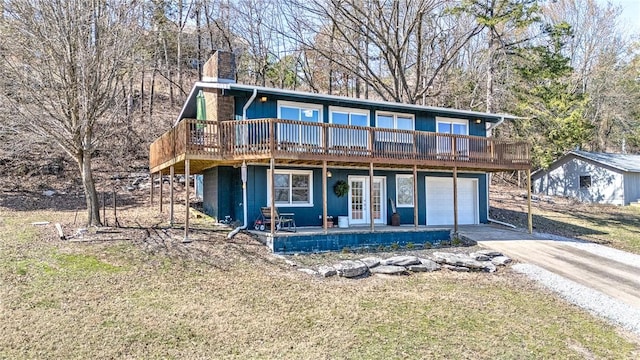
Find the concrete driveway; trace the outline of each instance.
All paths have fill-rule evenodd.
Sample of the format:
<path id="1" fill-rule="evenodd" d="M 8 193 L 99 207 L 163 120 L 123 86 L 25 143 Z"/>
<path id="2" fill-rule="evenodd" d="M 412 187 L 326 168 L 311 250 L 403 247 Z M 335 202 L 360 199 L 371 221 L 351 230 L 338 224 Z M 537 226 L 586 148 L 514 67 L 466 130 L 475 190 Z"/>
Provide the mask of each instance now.
<path id="1" fill-rule="evenodd" d="M 473 226 L 461 226 L 459 230 L 461 234 L 478 242 L 480 246 L 499 251 L 519 262 L 533 264 L 585 286 L 601 292 L 636 308 L 640 309 L 640 255 L 631 254 L 600 245 L 570 240 L 546 239 L 526 233 L 488 225 L 477 225 Z"/>

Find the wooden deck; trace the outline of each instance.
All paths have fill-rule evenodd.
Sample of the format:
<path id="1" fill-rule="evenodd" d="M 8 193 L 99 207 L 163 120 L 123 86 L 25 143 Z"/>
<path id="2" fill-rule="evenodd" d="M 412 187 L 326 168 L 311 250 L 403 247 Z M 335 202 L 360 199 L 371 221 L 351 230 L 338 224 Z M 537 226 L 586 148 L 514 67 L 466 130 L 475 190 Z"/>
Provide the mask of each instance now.
<path id="1" fill-rule="evenodd" d="M 150 172 L 155 173 L 173 166 L 178 173 L 184 171 L 185 160 L 190 159 L 190 173 L 197 173 L 218 165 L 234 165 L 245 161 L 255 163 L 268 163 L 272 157 L 280 164 L 319 165 L 326 161 L 328 166 L 368 166 L 372 164 L 378 168 L 403 168 L 415 166 L 420 169 L 433 168 L 493 171 L 523 170 L 530 169 L 530 146 L 525 142 L 512 142 L 482 137 L 445 134 L 432 132 L 400 130 L 283 120 L 270 118 L 240 121 L 213 121 L 186 119 L 154 141 L 150 148 Z"/>

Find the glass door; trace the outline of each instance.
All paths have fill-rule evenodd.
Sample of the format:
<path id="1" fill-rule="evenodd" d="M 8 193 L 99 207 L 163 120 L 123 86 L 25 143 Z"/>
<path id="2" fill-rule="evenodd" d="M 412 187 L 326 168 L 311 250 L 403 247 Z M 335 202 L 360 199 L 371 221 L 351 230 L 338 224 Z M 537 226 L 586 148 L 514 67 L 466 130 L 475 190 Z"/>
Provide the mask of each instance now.
<path id="1" fill-rule="evenodd" d="M 373 194 L 373 219 L 376 224 L 386 224 L 386 190 L 385 177 L 374 177 L 372 194 L 370 192 L 369 181 L 369 177 L 363 176 L 349 176 L 349 223 L 353 225 L 371 224 L 370 197 Z"/>

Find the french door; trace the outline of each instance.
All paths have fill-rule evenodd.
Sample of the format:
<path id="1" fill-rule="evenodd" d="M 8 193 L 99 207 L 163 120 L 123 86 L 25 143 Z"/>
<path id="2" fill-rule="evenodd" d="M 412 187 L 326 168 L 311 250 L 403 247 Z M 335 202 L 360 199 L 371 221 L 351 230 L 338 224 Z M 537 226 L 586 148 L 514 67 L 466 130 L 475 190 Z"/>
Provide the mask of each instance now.
<path id="1" fill-rule="evenodd" d="M 373 188 L 370 190 L 369 177 L 365 176 L 348 176 L 349 186 L 349 224 L 354 225 L 371 224 L 371 206 L 373 209 L 373 221 L 377 224 L 386 224 L 386 190 L 385 177 L 374 177 L 373 182 Z M 373 195 L 373 202 L 371 205 L 370 195 Z"/>

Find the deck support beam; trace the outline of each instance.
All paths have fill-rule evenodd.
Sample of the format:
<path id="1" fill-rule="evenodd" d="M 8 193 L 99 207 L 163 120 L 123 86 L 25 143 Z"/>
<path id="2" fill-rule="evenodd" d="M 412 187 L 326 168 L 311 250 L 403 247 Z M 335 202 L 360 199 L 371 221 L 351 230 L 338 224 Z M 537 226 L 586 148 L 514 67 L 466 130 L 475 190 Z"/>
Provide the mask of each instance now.
<path id="1" fill-rule="evenodd" d="M 159 212 L 162 213 L 163 211 L 163 173 L 161 169 L 159 172 L 160 185 L 159 194 Z"/>
<path id="2" fill-rule="evenodd" d="M 186 158 L 185 163 L 185 207 L 186 205 L 185 214 L 185 223 L 184 236 L 183 243 L 188 243 L 191 241 L 188 236 L 189 230 L 190 205 L 189 200 L 189 184 L 190 160 Z"/>
<path id="3" fill-rule="evenodd" d="M 170 186 L 169 193 L 170 198 L 169 219 L 169 225 L 173 227 L 174 221 L 174 175 L 175 170 L 173 165 L 171 166 L 170 167 L 170 178 L 169 182 Z"/>
<path id="4" fill-rule="evenodd" d="M 150 172 L 150 206 L 153 207 L 154 205 L 154 180 L 155 174 L 156 173 Z"/>
<path id="5" fill-rule="evenodd" d="M 323 222 L 322 220 L 323 226 L 323 230 L 326 235 L 328 226 L 327 219 L 328 215 L 327 202 L 327 161 L 325 160 L 323 161 L 322 174 L 322 191 L 323 213 Z"/>
<path id="6" fill-rule="evenodd" d="M 414 226 L 416 229 L 419 225 L 418 218 L 418 191 L 417 180 L 418 182 L 417 175 L 417 165 L 413 165 L 413 195 L 414 209 L 413 213 L 414 217 Z"/>
<path id="7" fill-rule="evenodd" d="M 375 228 L 374 213 L 374 203 L 373 201 L 374 197 L 373 193 L 374 181 L 374 169 L 373 162 L 370 162 L 369 173 L 369 198 L 370 226 L 371 232 L 374 232 Z"/>
<path id="8" fill-rule="evenodd" d="M 532 207 L 532 194 L 531 173 L 531 169 L 527 169 L 527 178 L 528 208 L 528 231 L 531 235 L 533 231 Z"/>
<path id="9" fill-rule="evenodd" d="M 271 212 L 270 216 L 271 220 L 270 225 L 270 233 L 273 238 L 275 231 L 275 227 L 276 223 L 275 216 L 275 159 L 272 157 L 270 160 L 270 193 L 271 197 L 270 202 L 270 212 Z"/>
<path id="10" fill-rule="evenodd" d="M 454 221 L 454 233 L 457 234 L 458 232 L 458 201 L 457 180 L 457 167 L 453 167 L 453 199 Z"/>

